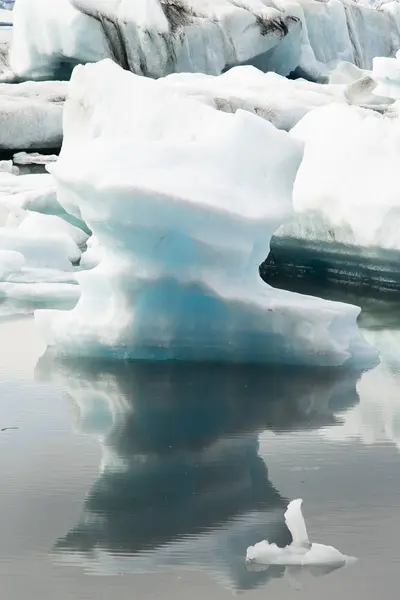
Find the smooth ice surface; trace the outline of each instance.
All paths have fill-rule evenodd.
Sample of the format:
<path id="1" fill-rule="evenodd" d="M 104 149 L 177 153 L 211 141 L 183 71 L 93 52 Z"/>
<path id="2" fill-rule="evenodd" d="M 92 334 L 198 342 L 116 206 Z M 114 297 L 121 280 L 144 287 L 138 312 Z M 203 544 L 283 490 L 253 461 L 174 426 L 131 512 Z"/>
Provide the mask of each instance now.
<path id="1" fill-rule="evenodd" d="M 397 167 L 400 157 L 400 123 L 397 116 L 387 116 L 353 107 L 334 105 L 318 109 L 306 115 L 290 133 L 292 137 L 305 143 L 304 157 L 296 177 L 293 195 L 295 211 L 301 215 L 303 221 L 308 216 L 305 227 L 295 224 L 282 227 L 280 235 L 290 234 L 311 239 L 321 239 L 364 247 L 377 247 L 400 250 L 400 190 L 397 175 Z"/>
<path id="2" fill-rule="evenodd" d="M 48 166 L 57 182 L 57 199 L 68 211 L 83 219 L 94 233 L 104 255 L 97 267 L 76 274 L 83 294 L 76 308 L 72 312 L 36 313 L 49 342 L 62 352 L 86 355 L 107 355 L 120 358 L 218 360 L 223 361 L 307 363 L 339 366 L 352 357 L 372 355 L 355 326 L 358 308 L 274 290 L 262 283 L 257 268 L 268 252 L 269 239 L 280 223 L 292 213 L 292 185 L 302 157 L 302 144 L 257 116 L 239 110 L 233 115 L 160 87 L 157 82 L 130 74 L 109 61 L 75 69 L 65 113 L 65 138 L 58 162 Z"/>
<path id="3" fill-rule="evenodd" d="M 304 566 L 322 565 L 340 567 L 354 561 L 354 558 L 344 555 L 339 551 L 333 547 L 317 543 L 310 543 L 307 532 L 301 508 L 302 503 L 302 499 L 294 499 L 289 504 L 285 516 L 286 524 L 292 536 L 292 544 L 281 548 L 274 543 L 269 543 L 267 539 L 247 548 L 246 561 L 252 563 L 259 563 L 269 565 Z"/>
<path id="4" fill-rule="evenodd" d="M 235 65 L 250 63 L 265 71 L 270 70 L 286 75 L 298 69 L 308 77 L 317 80 L 325 78 L 328 72 L 343 60 L 352 62 L 363 68 L 371 69 L 374 56 L 391 56 L 397 50 L 400 37 L 400 12 L 395 2 L 387 4 L 382 10 L 350 1 L 278 0 L 180 0 L 178 4 L 163 0 L 112 0 L 107 2 L 94 0 L 36 0 L 34 4 L 29 0 L 19 0 L 14 11 L 14 32 L 11 55 L 11 65 L 16 75 L 27 78 L 45 78 L 63 75 L 68 78 L 74 65 L 110 58 L 135 73 L 153 77 L 159 77 L 174 72 L 200 72 L 218 74 Z"/>
<path id="5" fill-rule="evenodd" d="M 68 82 L 39 82 L 30 81 L 22 83 L 0 83 L 0 149 L 58 148 L 61 144 L 62 138 L 62 111 L 68 87 Z"/>

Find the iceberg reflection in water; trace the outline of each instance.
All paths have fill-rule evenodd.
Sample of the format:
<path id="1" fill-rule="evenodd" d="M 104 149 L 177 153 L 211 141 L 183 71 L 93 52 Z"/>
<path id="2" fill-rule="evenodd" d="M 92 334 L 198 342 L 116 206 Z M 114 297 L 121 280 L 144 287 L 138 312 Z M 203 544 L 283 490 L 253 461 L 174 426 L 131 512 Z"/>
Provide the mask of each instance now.
<path id="1" fill-rule="evenodd" d="M 86 498 L 82 513 L 75 527 L 54 544 L 53 560 L 80 565 L 93 574 L 128 574 L 168 569 L 189 569 L 206 571 L 226 587 L 236 590 L 251 589 L 273 578 L 289 575 L 282 566 L 269 567 L 268 571 L 246 568 L 245 559 L 247 547 L 264 537 L 280 545 L 290 544 L 291 538 L 282 518 L 289 499 L 283 498 L 270 481 L 266 465 L 258 453 L 258 434 L 267 429 L 278 432 L 333 425 L 338 419 L 337 414 L 359 402 L 355 386 L 360 373 L 332 369 L 288 370 L 193 364 L 66 361 L 46 355 L 38 363 L 37 376 L 57 379 L 68 390 L 77 430 L 97 436 L 102 447 L 102 462 L 99 476 Z"/>

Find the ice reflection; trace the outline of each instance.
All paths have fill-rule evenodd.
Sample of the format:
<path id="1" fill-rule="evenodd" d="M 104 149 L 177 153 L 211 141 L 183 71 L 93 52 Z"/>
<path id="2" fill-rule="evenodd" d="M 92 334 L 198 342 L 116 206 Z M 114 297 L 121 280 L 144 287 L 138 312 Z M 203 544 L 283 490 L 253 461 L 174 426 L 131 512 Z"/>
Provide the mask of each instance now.
<path id="1" fill-rule="evenodd" d="M 284 370 L 215 365 L 75 362 L 56 361 L 49 355 L 40 360 L 37 370 L 38 376 L 50 374 L 67 388 L 75 428 L 98 438 L 102 448 L 102 461 L 99 478 L 88 494 L 79 520 L 74 528 L 54 545 L 54 560 L 81 565 L 89 572 L 103 574 L 150 572 L 162 569 L 191 569 L 207 571 L 226 587 L 238 591 L 252 588 L 271 579 L 285 575 L 285 567 L 271 567 L 267 570 L 249 570 L 245 563 L 246 547 L 264 537 L 282 546 L 291 541 L 282 517 L 287 503 L 269 480 L 267 467 L 258 454 L 258 434 L 268 428 L 277 432 L 316 428 L 337 423 L 336 415 L 357 403 L 356 385 L 358 373 L 338 370 Z"/>
<path id="2" fill-rule="evenodd" d="M 368 341 L 376 347 L 380 352 L 382 363 L 372 371 L 365 373 L 359 383 L 358 388 L 362 401 L 343 416 L 343 425 L 339 428 L 326 428 L 321 433 L 326 437 L 335 441 L 345 441 L 357 439 L 367 445 L 387 443 L 394 444 L 400 451 L 400 396 L 399 391 L 400 355 L 400 330 L 379 328 L 379 320 L 373 320 L 370 314 L 368 323 L 372 329 L 365 329 L 363 333 Z"/>

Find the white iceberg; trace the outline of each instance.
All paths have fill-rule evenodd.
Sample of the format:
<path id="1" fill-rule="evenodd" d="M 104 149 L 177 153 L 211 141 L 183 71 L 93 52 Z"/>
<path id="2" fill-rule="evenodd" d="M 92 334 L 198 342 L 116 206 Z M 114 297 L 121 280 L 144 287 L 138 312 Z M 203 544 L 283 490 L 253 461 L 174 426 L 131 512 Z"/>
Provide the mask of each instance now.
<path id="1" fill-rule="evenodd" d="M 247 548 L 246 559 L 248 563 L 259 563 L 267 565 L 298 566 L 329 566 L 338 568 L 355 561 L 354 557 L 344 555 L 334 547 L 318 543 L 310 543 L 307 531 L 301 508 L 302 503 L 302 499 L 295 499 L 289 503 L 288 507 L 285 513 L 285 520 L 288 528 L 292 536 L 292 544 L 281 548 L 274 543 L 269 543 L 267 539 Z"/>
<path id="2" fill-rule="evenodd" d="M 342 281 L 368 295 L 392 294 L 399 289 L 400 213 L 400 188 L 396 173 L 399 158 L 400 124 L 396 102 L 392 111 L 385 114 L 360 108 L 336 104 L 319 108 L 308 113 L 290 132 L 291 136 L 304 142 L 304 156 L 294 183 L 293 194 L 294 218 L 280 227 L 271 243 L 271 254 L 263 270 L 266 281 L 276 280 L 275 270 L 286 277 L 311 281 L 332 281 L 336 284 Z"/>
<path id="3" fill-rule="evenodd" d="M 390 117 L 353 107 L 335 105 L 315 110 L 304 117 L 289 135 L 305 143 L 304 156 L 294 184 L 293 198 L 295 213 L 312 213 L 324 223 L 320 236 L 330 230 L 333 239 L 338 242 L 367 247 L 377 246 L 389 249 L 400 249 L 399 221 L 400 207 L 399 184 L 395 175 L 399 158 L 400 122 L 397 116 Z M 313 235 L 320 235 L 317 229 Z"/>
<path id="4" fill-rule="evenodd" d="M 12 161 L 4 161 L 0 175 L 0 299 L 25 305 L 27 311 L 36 306 L 46 306 L 72 308 L 81 294 L 74 275 L 74 264 L 78 263 L 87 240 L 90 234 L 79 227 L 80 222 L 64 211 L 57 201 L 54 182 L 50 174 L 17 176 L 13 171 Z"/>
<path id="5" fill-rule="evenodd" d="M 69 213 L 85 221 L 102 246 L 104 257 L 97 267 L 76 274 L 83 295 L 74 311 L 36 314 L 49 343 L 62 352 L 83 355 L 105 355 L 123 358 L 163 360 L 170 359 L 302 363 L 337 366 L 353 358 L 370 359 L 375 352 L 366 345 L 355 325 L 359 308 L 273 290 L 260 280 L 257 269 L 267 253 L 270 236 L 292 211 L 292 186 L 302 155 L 302 144 L 255 115 L 239 110 L 232 115 L 162 87 L 157 81 L 133 75 L 109 61 L 75 68 L 65 112 L 65 138 L 58 162 L 48 166 L 57 182 L 57 199 Z"/>
<path id="6" fill-rule="evenodd" d="M 240 64 L 252 64 L 265 71 L 275 71 L 285 76 L 297 69 L 309 77 L 317 80 L 322 78 L 342 60 L 350 61 L 361 67 L 371 69 L 374 56 L 390 56 L 394 54 L 400 34 L 400 12 L 389 5 L 382 10 L 356 3 L 350 0 L 321 2 L 310 0 L 150 0 L 112 0 L 100 2 L 96 0 L 36 0 L 34 4 L 29 0 L 19 0 L 14 9 L 14 31 L 11 52 L 11 66 L 16 76 L 33 79 L 40 79 L 61 76 L 68 78 L 74 65 L 110 58 L 135 73 L 152 77 L 159 77 L 175 72 L 203 72 L 209 74 L 219 74 L 228 68 Z"/>
<path id="7" fill-rule="evenodd" d="M 233 113 L 240 109 L 253 113 L 269 121 L 278 128 L 288 131 L 306 114 L 312 109 L 333 103 L 346 104 L 348 101 L 346 96 L 348 83 L 320 84 L 307 81 L 303 79 L 291 80 L 272 72 L 264 73 L 252 66 L 240 66 L 231 69 L 222 75 L 214 76 L 197 73 L 183 73 L 173 74 L 158 80 L 159 85 L 209 104 L 220 110 Z"/>
<path id="8" fill-rule="evenodd" d="M 16 165 L 44 165 L 58 160 L 58 155 L 50 154 L 43 154 L 35 152 L 29 152 L 21 151 L 13 155 L 13 163 Z"/>
<path id="9" fill-rule="evenodd" d="M 68 87 L 68 82 L 40 82 L 29 81 L 22 83 L 0 83 L 0 150 L 21 149 L 27 149 L 60 148 L 62 140 L 62 119 L 63 107 Z"/>

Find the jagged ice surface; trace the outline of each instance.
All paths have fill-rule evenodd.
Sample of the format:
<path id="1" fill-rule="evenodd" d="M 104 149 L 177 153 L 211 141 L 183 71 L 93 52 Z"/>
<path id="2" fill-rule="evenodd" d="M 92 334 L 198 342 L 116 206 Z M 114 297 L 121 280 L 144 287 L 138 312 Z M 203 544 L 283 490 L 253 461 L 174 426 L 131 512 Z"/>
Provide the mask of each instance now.
<path id="1" fill-rule="evenodd" d="M 302 144 L 267 122 L 241 110 L 231 115 L 162 87 L 157 82 L 128 73 L 109 61 L 75 69 L 65 113 L 65 137 L 59 161 L 49 167 L 57 182 L 57 198 L 67 211 L 84 220 L 95 234 L 104 254 L 99 266 L 77 274 L 82 294 L 77 307 L 69 312 L 37 312 L 37 320 L 44 328 L 48 343 L 65 353 L 143 359 L 178 359 L 302 363 L 340 365 L 352 356 L 372 356 L 356 327 L 357 308 L 274 290 L 265 285 L 258 276 L 258 267 L 268 251 L 269 239 L 280 223 L 292 213 L 292 186 L 302 155 Z"/>
<path id="2" fill-rule="evenodd" d="M 11 67 L 17 76 L 27 78 L 68 77 L 74 65 L 110 58 L 135 73 L 158 78 L 172 72 L 202 72 L 210 74 L 219 74 L 229 67 L 250 63 L 265 71 L 270 70 L 286 75 L 298 68 L 312 79 L 320 80 L 342 60 L 351 61 L 363 68 L 371 68 L 374 56 L 392 56 L 398 47 L 400 36 L 400 13 L 397 2 L 385 4 L 380 10 L 347 0 L 322 2 L 309 0 L 161 0 L 42 0 L 19 0 L 15 7 L 14 30 L 11 54 Z"/>

